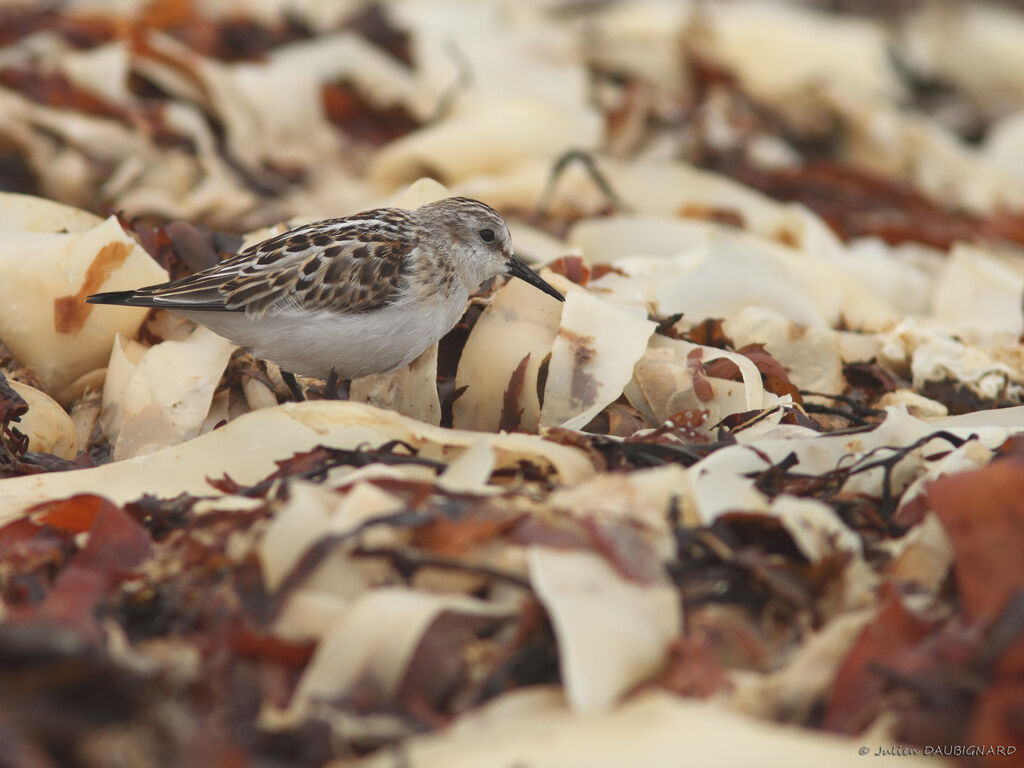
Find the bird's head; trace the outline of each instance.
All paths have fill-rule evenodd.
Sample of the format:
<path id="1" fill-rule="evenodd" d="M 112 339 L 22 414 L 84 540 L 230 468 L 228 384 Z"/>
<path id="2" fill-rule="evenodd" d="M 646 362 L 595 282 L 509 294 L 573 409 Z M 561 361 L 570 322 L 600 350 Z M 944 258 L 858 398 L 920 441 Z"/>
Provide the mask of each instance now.
<path id="1" fill-rule="evenodd" d="M 430 236 L 447 239 L 447 253 L 458 263 L 460 273 L 464 279 L 467 291 L 471 292 L 485 280 L 498 275 L 509 275 L 521 279 L 560 301 L 565 297 L 514 254 L 508 228 L 500 214 L 492 208 L 478 201 L 462 197 L 453 197 L 423 206 L 416 211 L 425 218 L 421 223 Z M 435 240 L 434 246 L 443 247 L 442 243 Z"/>

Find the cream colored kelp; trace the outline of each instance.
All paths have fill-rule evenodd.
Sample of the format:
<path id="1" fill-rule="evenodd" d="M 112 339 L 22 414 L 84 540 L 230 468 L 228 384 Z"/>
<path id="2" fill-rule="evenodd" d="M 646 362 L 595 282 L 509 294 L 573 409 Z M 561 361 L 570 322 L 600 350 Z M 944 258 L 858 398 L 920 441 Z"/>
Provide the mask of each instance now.
<path id="1" fill-rule="evenodd" d="M 117 748 L 134 764 L 292 764 L 302 766 L 712 765 L 858 763 L 888 749 L 908 765 L 941 764 L 944 757 L 1014 755 L 1021 570 L 1024 288 L 1024 179 L 1015 163 L 1024 99 L 1017 41 L 1024 15 L 978 3 L 924 5 L 884 17 L 818 12 L 796 2 L 611 2 L 191 3 L 168 0 L 13 16 L 0 45 L 0 177 L 19 167 L 32 194 L 0 194 L 0 682 L 19 718 L 0 724 L 20 750 L 53 758 L 49 722 L 89 767 Z M 86 294 L 141 286 L 197 270 L 232 251 L 283 231 L 288 225 L 386 204 L 411 208 L 458 193 L 499 208 L 518 252 L 567 298 L 558 304 L 521 281 L 497 279 L 474 293 L 458 326 L 405 369 L 330 387 L 303 379 L 309 402 L 292 402 L 279 370 L 170 313 L 83 304 Z M 67 666 L 93 685 L 64 695 Z M 31 659 L 34 685 L 12 676 Z"/>

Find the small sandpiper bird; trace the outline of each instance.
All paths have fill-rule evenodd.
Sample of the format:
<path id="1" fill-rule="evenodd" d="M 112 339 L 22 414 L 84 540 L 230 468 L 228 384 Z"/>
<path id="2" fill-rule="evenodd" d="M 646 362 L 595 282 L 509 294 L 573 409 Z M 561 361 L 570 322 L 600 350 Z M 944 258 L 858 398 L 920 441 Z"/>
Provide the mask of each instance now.
<path id="1" fill-rule="evenodd" d="M 304 225 L 261 242 L 210 268 L 174 281 L 132 290 L 101 293 L 87 297 L 89 303 L 162 308 L 177 312 L 279 366 L 295 396 L 302 398 L 294 373 L 319 378 L 349 379 L 404 367 L 449 331 L 462 316 L 469 296 L 485 279 L 504 274 L 518 277 L 560 301 L 565 297 L 513 254 L 508 227 L 495 209 L 475 200 L 455 196 L 411 210 L 388 207 Z"/>

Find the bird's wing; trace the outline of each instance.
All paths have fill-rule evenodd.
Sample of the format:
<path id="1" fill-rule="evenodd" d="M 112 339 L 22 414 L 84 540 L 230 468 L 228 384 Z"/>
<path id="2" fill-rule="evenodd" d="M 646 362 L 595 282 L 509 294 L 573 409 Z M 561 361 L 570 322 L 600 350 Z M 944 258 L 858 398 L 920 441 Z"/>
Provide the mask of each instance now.
<path id="1" fill-rule="evenodd" d="M 200 311 L 242 311 L 257 318 L 284 308 L 298 308 L 313 311 L 325 308 L 345 315 L 373 310 L 393 302 L 401 292 L 401 284 L 410 271 L 410 255 L 417 244 L 416 230 L 406 212 L 393 209 L 379 209 L 349 217 L 318 222 L 293 229 L 255 245 L 209 269 L 175 281 L 134 290 L 97 294 L 86 299 L 90 302 Z"/>

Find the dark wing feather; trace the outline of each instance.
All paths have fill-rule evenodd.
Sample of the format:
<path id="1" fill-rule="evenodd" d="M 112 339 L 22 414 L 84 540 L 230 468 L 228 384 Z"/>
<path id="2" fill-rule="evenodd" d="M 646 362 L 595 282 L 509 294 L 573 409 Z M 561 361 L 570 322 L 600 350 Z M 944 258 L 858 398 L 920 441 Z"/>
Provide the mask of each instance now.
<path id="1" fill-rule="evenodd" d="M 345 218 L 327 220 L 299 227 L 264 241 L 211 268 L 171 282 L 134 290 L 90 295 L 88 302 L 202 311 L 243 311 L 252 316 L 262 316 L 290 306 L 311 311 L 327 309 L 343 314 L 365 312 L 385 306 L 397 299 L 410 268 L 409 258 L 418 241 L 415 225 L 408 212 L 397 209 L 379 209 Z"/>

